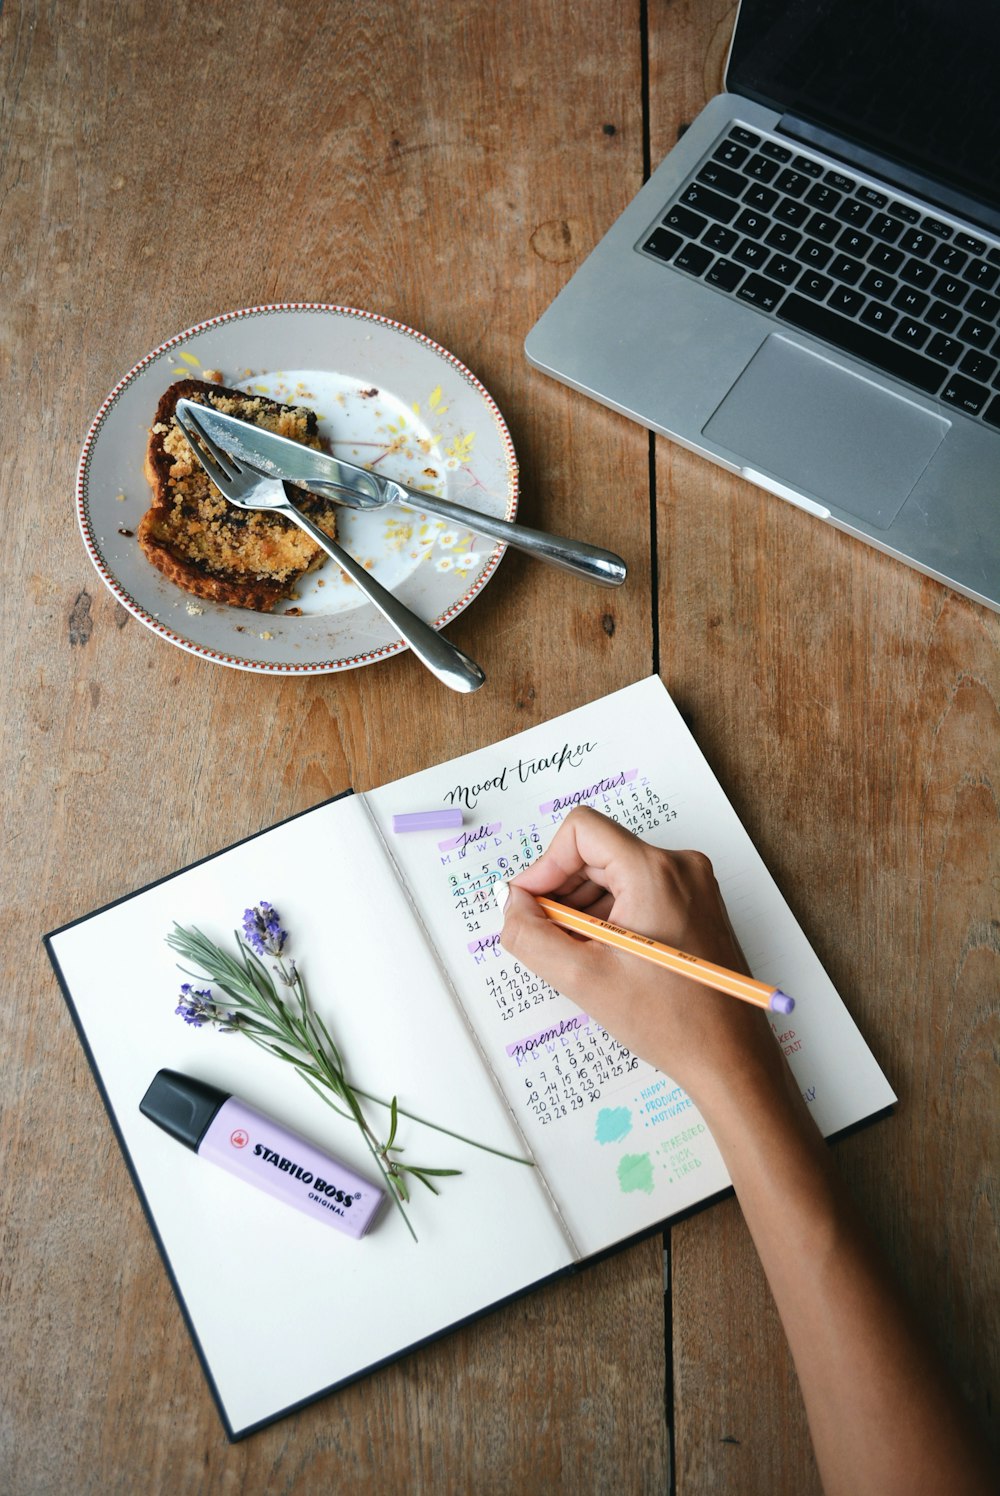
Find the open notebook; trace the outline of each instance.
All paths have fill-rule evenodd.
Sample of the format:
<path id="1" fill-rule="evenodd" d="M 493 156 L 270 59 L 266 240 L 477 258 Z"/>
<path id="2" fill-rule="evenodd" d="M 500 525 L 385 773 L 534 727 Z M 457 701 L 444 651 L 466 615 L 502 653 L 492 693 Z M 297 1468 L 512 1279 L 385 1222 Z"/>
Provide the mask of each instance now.
<path id="1" fill-rule="evenodd" d="M 500 948 L 492 884 L 535 858 L 574 803 L 593 804 L 656 844 L 701 848 L 712 857 L 740 941 L 755 974 L 795 996 L 796 1010 L 775 1030 L 821 1128 L 829 1136 L 885 1109 L 895 1097 L 658 678 L 650 678 L 521 734 L 373 791 L 327 802 L 45 937 L 49 951 L 231 1439 L 237 1438 L 588 1258 L 624 1243 L 724 1191 L 729 1181 L 709 1134 L 689 1098 L 667 1077 L 642 1062 Z M 138 1110 L 156 1071 L 168 1067 L 226 1089 L 372 1178 L 371 1159 L 354 1127 L 336 1117 L 288 1066 L 237 1035 L 187 1027 L 175 1013 L 181 976 L 164 938 L 177 921 L 225 943 L 247 907 L 263 900 L 277 906 L 316 1007 L 340 1044 L 355 1084 L 467 1137 L 533 1161 L 515 1163 L 403 1118 L 398 1139 L 417 1163 L 462 1170 L 435 1198 L 416 1184 L 409 1212 L 416 1242 L 395 1209 L 385 1210 L 360 1242 L 331 1231 L 181 1148 Z M 460 829 L 394 835 L 393 815 L 457 805 L 465 815 Z"/>

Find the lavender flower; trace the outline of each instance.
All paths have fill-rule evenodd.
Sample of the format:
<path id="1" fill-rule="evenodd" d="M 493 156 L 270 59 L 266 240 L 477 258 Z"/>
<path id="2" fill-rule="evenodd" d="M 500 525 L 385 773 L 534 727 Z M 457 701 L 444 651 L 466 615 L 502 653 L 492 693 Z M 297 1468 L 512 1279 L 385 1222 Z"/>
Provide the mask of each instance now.
<path id="1" fill-rule="evenodd" d="M 229 1011 L 213 999 L 211 986 L 197 988 L 187 981 L 180 989 L 180 1001 L 175 1012 L 195 1028 L 211 1025 L 225 1032 L 241 1032 L 255 1044 L 293 1066 L 305 1082 L 342 1118 L 356 1124 L 412 1236 L 416 1237 L 402 1204 L 409 1201 L 408 1180 L 417 1179 L 433 1193 L 438 1193 L 435 1181 L 460 1171 L 425 1167 L 398 1158 L 403 1147 L 395 1142 L 399 1117 L 406 1116 L 458 1139 L 462 1136 L 398 1107 L 396 1098 L 386 1101 L 353 1085 L 346 1077 L 344 1059 L 321 1016 L 313 1008 L 303 978 L 294 961 L 282 955 L 288 937 L 273 906 L 265 900 L 244 912 L 242 932 L 235 932 L 236 954 L 224 950 L 197 930 L 175 926 L 166 943 L 197 969 L 181 968 L 185 973 L 213 983 L 233 1006 Z M 382 1141 L 362 1109 L 361 1099 L 389 1109 L 390 1122 L 387 1139 Z M 471 1145 L 530 1166 L 530 1161 L 467 1138 Z M 263 957 L 273 957 L 270 971 Z M 287 990 L 281 995 L 275 979 Z"/>
<path id="2" fill-rule="evenodd" d="M 243 938 L 259 957 L 268 954 L 276 957 L 280 956 L 288 933 L 281 927 L 278 913 L 270 903 L 262 900 L 259 905 L 245 911 L 243 922 Z"/>
<path id="3" fill-rule="evenodd" d="M 234 1032 L 238 1026 L 235 1014 L 226 1012 L 213 1000 L 211 988 L 195 989 L 191 983 L 183 983 L 180 990 L 181 1001 L 175 1009 L 175 1013 L 183 1018 L 186 1023 L 199 1028 L 207 1024 L 214 1026 L 225 1032 Z"/>

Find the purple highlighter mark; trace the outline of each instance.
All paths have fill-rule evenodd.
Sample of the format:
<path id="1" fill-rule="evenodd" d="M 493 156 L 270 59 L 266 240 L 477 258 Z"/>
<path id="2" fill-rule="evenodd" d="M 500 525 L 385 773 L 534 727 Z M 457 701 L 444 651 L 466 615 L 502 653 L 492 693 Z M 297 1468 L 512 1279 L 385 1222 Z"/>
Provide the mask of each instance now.
<path id="1" fill-rule="evenodd" d="M 539 813 L 549 814 L 569 809 L 579 805 L 588 803 L 603 794 L 610 793 L 635 779 L 638 774 L 638 769 L 623 770 L 584 787 L 539 805 Z"/>
<path id="2" fill-rule="evenodd" d="M 590 1017 L 581 1013 L 569 1019 L 560 1020 L 559 1024 L 549 1027 L 506 1046 L 506 1053 L 520 1065 L 531 1057 L 540 1048 L 553 1046 L 557 1042 L 562 1042 L 590 1024 Z"/>
<path id="3" fill-rule="evenodd" d="M 457 850 L 464 852 L 469 846 L 497 835 L 502 830 L 502 822 L 486 824 L 481 824 L 474 830 L 464 831 L 456 837 L 447 839 L 437 844 L 441 852 Z"/>

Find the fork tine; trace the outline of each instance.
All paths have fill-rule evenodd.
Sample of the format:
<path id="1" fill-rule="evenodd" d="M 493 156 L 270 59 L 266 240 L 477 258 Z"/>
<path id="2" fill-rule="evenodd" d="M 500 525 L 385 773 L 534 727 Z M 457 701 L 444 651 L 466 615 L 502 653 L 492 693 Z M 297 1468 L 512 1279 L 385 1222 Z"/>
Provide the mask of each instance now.
<path id="1" fill-rule="evenodd" d="M 209 469 L 210 474 L 214 479 L 216 471 L 226 480 L 238 479 L 242 474 L 242 470 L 233 458 L 216 445 L 198 419 L 191 403 L 178 402 L 178 406 L 175 412 L 177 420 L 190 443 L 192 439 L 192 428 L 198 444 L 195 448 L 196 453 Z"/>

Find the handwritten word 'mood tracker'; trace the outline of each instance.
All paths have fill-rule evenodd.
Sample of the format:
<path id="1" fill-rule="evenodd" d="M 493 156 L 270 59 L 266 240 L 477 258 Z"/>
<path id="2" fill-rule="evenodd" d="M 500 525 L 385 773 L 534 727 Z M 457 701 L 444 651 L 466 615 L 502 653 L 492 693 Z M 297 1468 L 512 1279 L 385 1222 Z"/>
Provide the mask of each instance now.
<path id="1" fill-rule="evenodd" d="M 560 772 L 567 767 L 578 768 L 587 756 L 595 751 L 598 745 L 594 742 L 586 741 L 575 746 L 567 742 L 552 754 L 529 759 L 519 759 L 516 764 L 504 766 L 499 773 L 479 783 L 457 784 L 442 797 L 451 805 L 460 803 L 470 810 L 475 808 L 481 796 L 489 792 L 505 793 L 513 784 L 525 784 L 535 776 L 552 771 Z"/>

